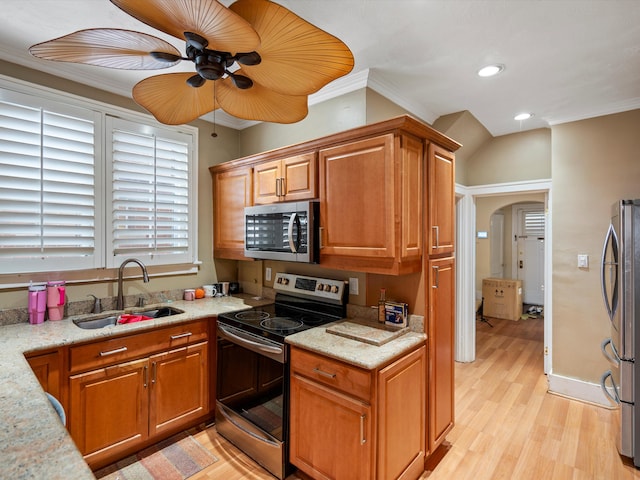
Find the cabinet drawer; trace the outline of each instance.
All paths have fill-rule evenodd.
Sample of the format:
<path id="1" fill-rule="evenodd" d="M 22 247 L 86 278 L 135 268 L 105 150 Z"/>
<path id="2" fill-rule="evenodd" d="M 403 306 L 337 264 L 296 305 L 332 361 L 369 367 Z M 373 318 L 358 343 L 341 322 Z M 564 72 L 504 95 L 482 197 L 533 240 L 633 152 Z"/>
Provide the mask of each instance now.
<path id="1" fill-rule="evenodd" d="M 198 321 L 186 323 L 125 336 L 111 338 L 107 340 L 70 347 L 70 373 L 75 373 L 147 355 L 159 351 L 179 347 L 203 340 L 208 339 L 208 328 L 207 319 Z"/>
<path id="2" fill-rule="evenodd" d="M 318 382 L 335 388 L 368 402 L 371 400 L 372 377 L 370 372 L 332 359 L 296 348 L 291 348 L 291 371 L 303 376 L 313 379 Z"/>

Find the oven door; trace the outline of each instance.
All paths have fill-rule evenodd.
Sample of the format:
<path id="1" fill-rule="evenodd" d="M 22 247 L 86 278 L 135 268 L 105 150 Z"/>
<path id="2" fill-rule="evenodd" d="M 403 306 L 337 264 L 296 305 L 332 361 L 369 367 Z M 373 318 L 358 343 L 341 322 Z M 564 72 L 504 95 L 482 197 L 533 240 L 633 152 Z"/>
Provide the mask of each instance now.
<path id="1" fill-rule="evenodd" d="M 285 415 L 287 411 L 287 392 L 286 349 L 284 345 L 280 345 L 234 327 L 218 322 L 217 359 L 216 427 L 218 432 L 237 446 L 278 478 L 284 478 L 288 457 L 285 445 L 287 431 Z"/>

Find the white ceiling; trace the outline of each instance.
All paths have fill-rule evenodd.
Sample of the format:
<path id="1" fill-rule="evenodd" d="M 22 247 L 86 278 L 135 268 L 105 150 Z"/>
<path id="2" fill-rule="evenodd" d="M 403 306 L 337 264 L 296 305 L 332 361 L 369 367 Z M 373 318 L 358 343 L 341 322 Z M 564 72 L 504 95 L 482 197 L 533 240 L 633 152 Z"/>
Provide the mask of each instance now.
<path id="1" fill-rule="evenodd" d="M 355 55 L 355 66 L 352 73 L 334 82 L 310 98 L 311 104 L 367 85 L 429 123 L 442 115 L 468 110 L 495 136 L 623 111 L 640 108 L 640 0 L 276 0 L 282 5 L 345 42 Z M 133 84 L 154 73 L 125 71 L 39 60 L 30 56 L 27 50 L 30 45 L 82 29 L 96 27 L 124 28 L 151 33 L 170 41 L 181 51 L 185 48 L 181 42 L 158 32 L 130 17 L 106 0 L 1 0 L 0 58 L 129 97 Z M 489 63 L 500 63 L 506 66 L 503 73 L 493 78 L 481 78 L 476 75 L 478 68 Z M 523 111 L 534 112 L 534 118 L 521 122 L 513 121 L 514 115 Z M 227 119 L 227 124 L 241 128 L 247 124 L 233 119 Z M 191 68 L 188 61 L 174 70 Z M 222 0 L 228 6 L 233 0 Z M 218 114 L 218 123 L 225 123 Z"/>

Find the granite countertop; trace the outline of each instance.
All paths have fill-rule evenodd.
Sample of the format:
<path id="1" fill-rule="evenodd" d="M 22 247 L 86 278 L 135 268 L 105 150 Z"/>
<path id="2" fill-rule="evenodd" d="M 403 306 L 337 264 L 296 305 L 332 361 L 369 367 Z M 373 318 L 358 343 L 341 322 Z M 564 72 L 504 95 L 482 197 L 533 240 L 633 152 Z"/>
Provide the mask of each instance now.
<path id="1" fill-rule="evenodd" d="M 81 329 L 72 322 L 73 317 L 57 321 L 47 321 L 36 326 L 24 323 L 0 326 L 0 413 L 0 478 L 23 479 L 70 479 L 79 480 L 95 478 L 61 422 L 24 357 L 25 353 L 104 338 L 117 334 L 137 332 L 171 324 L 208 317 L 231 311 L 237 311 L 270 303 L 273 301 L 240 294 L 239 296 L 171 302 L 171 306 L 185 311 L 173 316 L 92 330 Z M 145 309 L 153 309 L 154 305 L 147 305 Z"/>
<path id="2" fill-rule="evenodd" d="M 387 364 L 396 358 L 425 342 L 426 334 L 409 330 L 405 330 L 396 336 L 390 337 L 388 341 L 379 345 L 372 344 L 367 340 L 379 338 L 389 331 L 382 329 L 374 322 L 368 322 L 362 318 L 353 323 L 351 319 L 344 319 L 324 326 L 300 332 L 286 337 L 286 342 L 297 347 L 303 348 L 368 370 L 373 370 Z M 352 338 L 331 333 L 331 329 L 349 332 Z M 355 336 L 363 336 L 363 340 L 356 340 Z"/>

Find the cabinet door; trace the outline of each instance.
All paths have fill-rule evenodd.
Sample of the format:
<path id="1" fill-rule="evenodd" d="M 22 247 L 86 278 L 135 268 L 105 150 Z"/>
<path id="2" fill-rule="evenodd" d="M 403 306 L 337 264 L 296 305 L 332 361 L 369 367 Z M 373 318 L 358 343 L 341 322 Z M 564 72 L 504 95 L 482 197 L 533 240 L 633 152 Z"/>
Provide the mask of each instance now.
<path id="1" fill-rule="evenodd" d="M 28 356 L 27 360 L 44 391 L 49 393 L 61 401 L 61 368 L 62 362 L 60 353 L 56 351 L 50 353 Z"/>
<path id="2" fill-rule="evenodd" d="M 167 430 L 175 429 L 184 424 L 207 414 L 209 402 L 208 393 L 208 341 L 198 344 L 156 355 L 150 357 L 150 392 L 149 427 L 151 436 L 162 433 Z"/>
<path id="3" fill-rule="evenodd" d="M 315 153 L 305 153 L 282 160 L 282 170 L 284 179 L 280 187 L 285 201 L 296 201 L 308 199 L 313 199 L 317 197 L 317 159 Z"/>
<path id="4" fill-rule="evenodd" d="M 280 201 L 280 182 L 283 175 L 281 168 L 282 163 L 281 160 L 260 163 L 254 167 L 253 174 L 253 196 L 255 204 L 268 204 Z"/>
<path id="5" fill-rule="evenodd" d="M 381 480 L 402 478 L 413 479 L 418 478 L 424 469 L 425 446 L 426 436 L 425 430 L 426 420 L 426 346 L 420 348 L 381 370 L 379 374 L 378 411 L 378 459 L 377 478 Z"/>
<path id="6" fill-rule="evenodd" d="M 428 263 L 428 279 L 426 296 L 429 300 L 429 311 L 426 325 L 428 338 L 429 356 L 429 370 L 428 377 L 429 385 L 428 406 L 429 416 L 428 449 L 431 454 L 442 442 L 454 423 L 454 342 L 455 298 L 455 267 L 453 257 L 431 260 Z"/>
<path id="7" fill-rule="evenodd" d="M 431 143 L 428 148 L 427 199 L 428 218 L 429 224 L 427 230 L 428 242 L 427 249 L 427 255 L 438 255 L 453 252 L 455 239 L 455 195 L 454 154 L 443 148 Z"/>
<path id="8" fill-rule="evenodd" d="M 241 167 L 219 172 L 212 172 L 213 188 L 213 240 L 214 256 L 218 258 L 225 258 L 247 260 L 244 256 L 244 207 L 252 205 L 252 169 L 248 167 Z"/>
<path id="9" fill-rule="evenodd" d="M 370 405 L 344 395 L 298 375 L 294 374 L 291 379 L 290 408 L 290 462 L 314 479 L 371 479 L 373 470 L 373 446 L 371 412 Z"/>
<path id="10" fill-rule="evenodd" d="M 392 260 L 395 256 L 395 228 L 396 224 L 395 211 L 393 146 L 394 138 L 392 133 L 368 139 L 353 142 L 320 151 L 319 157 L 320 179 L 320 218 L 322 230 L 321 237 L 321 264 L 324 257 L 331 255 L 374 258 Z"/>
<path id="11" fill-rule="evenodd" d="M 317 194 L 317 161 L 315 152 L 311 152 L 277 160 L 260 163 L 254 167 L 254 204 L 267 204 L 285 201 L 295 201 L 315 198 Z"/>
<path id="12" fill-rule="evenodd" d="M 124 451 L 147 439 L 148 435 L 148 396 L 149 364 L 147 359 L 140 359 L 76 375 L 70 377 L 70 403 L 69 430 L 75 443 L 91 467 L 95 467 L 103 459 Z"/>
<path id="13" fill-rule="evenodd" d="M 423 231 L 423 204 L 421 200 L 423 196 L 423 174 L 424 152 L 423 142 L 415 138 L 402 135 L 399 139 L 401 143 L 400 169 L 401 213 L 401 229 L 400 244 L 401 248 L 400 261 L 405 262 L 411 259 L 421 260 L 422 255 Z"/>

